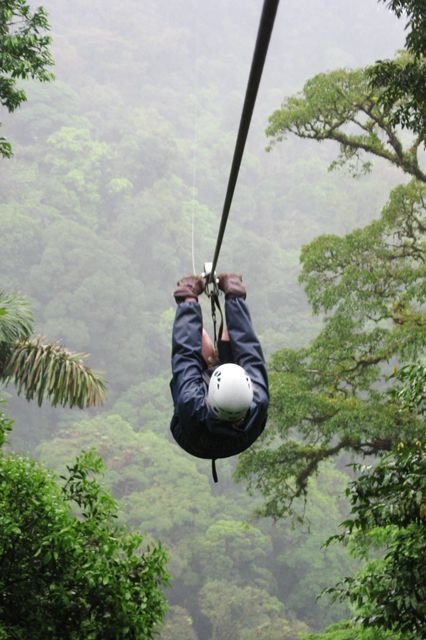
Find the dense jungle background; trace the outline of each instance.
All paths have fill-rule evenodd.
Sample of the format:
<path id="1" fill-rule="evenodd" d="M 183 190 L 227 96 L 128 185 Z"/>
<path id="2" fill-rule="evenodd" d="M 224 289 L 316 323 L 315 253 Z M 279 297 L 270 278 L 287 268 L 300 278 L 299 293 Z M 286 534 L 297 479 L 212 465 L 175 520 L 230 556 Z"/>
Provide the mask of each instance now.
<path id="1" fill-rule="evenodd" d="M 212 257 L 261 8 L 259 0 L 99 2 L 44 0 L 52 31 L 55 81 L 46 84 L 26 83 L 28 102 L 12 115 L 2 114 L 2 132 L 13 144 L 14 157 L 0 160 L 1 288 L 22 293 L 30 300 L 36 320 L 36 332 L 77 351 L 90 352 L 89 364 L 108 380 L 105 405 L 83 411 L 36 406 L 17 396 L 12 385 L 2 392 L 15 423 L 9 438 L 9 451 L 29 453 L 61 474 L 82 449 L 96 449 L 105 462 L 105 482 L 119 502 L 119 521 L 144 534 L 146 541 L 161 541 L 169 553 L 170 586 L 166 591 L 170 609 L 159 636 L 162 640 L 292 640 L 352 616 L 347 604 L 317 595 L 359 567 L 361 561 L 350 556 L 344 546 L 322 547 L 350 511 L 344 491 L 354 472 L 346 465 L 355 459 L 349 451 L 325 463 L 311 481 L 307 501 L 296 503 L 292 517 L 276 519 L 272 510 L 257 518 L 254 511 L 264 504 L 259 491 L 247 492 L 244 471 L 240 483 L 233 478 L 237 460 L 218 462 L 219 485 L 213 485 L 208 462 L 188 457 L 172 440 L 168 430 L 172 409 L 169 391 L 171 328 L 174 314 L 173 287 L 179 277 L 192 272 L 192 233 L 197 271 Z M 268 359 L 279 350 L 306 347 L 322 328 L 322 312 L 315 317 L 299 280 L 301 248 L 322 234 L 345 235 L 378 219 L 392 188 L 408 179 L 384 159 L 375 159 L 373 171 L 356 179 L 344 171 L 327 170 L 337 153 L 331 141 L 318 142 L 290 137 L 266 152 L 268 116 L 316 74 L 338 68 L 358 68 L 393 55 L 404 43 L 403 22 L 376 0 L 293 0 L 281 2 L 218 268 L 242 272 L 253 320 Z M 206 323 L 210 327 L 208 304 L 203 301 Z"/>

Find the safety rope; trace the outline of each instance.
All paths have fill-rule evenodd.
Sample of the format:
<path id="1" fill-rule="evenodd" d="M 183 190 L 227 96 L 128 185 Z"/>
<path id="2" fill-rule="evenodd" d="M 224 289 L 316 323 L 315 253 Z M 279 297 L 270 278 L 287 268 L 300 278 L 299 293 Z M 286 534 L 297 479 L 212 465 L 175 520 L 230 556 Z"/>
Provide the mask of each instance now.
<path id="1" fill-rule="evenodd" d="M 219 342 L 222 338 L 224 323 L 224 319 L 222 310 L 219 299 L 219 291 L 217 286 L 214 291 L 210 294 L 211 306 L 211 311 L 213 324 L 214 336 L 214 345 L 216 349 Z M 217 330 L 217 321 L 216 308 L 219 312 L 220 320 L 219 330 Z"/>
<path id="2" fill-rule="evenodd" d="M 211 282 L 209 279 L 209 272 L 205 276 L 205 287 L 204 292 L 210 300 L 213 325 L 213 341 L 216 349 L 218 345 L 218 342 L 222 339 L 222 335 L 224 327 L 224 317 L 219 298 L 220 293 L 217 282 L 213 279 Z M 219 313 L 220 318 L 219 331 L 217 328 L 217 310 Z"/>
<path id="3" fill-rule="evenodd" d="M 198 111 L 196 97 L 199 83 L 198 79 L 199 73 L 199 14 L 198 4 L 196 2 L 195 7 L 195 21 L 193 58 L 194 62 L 193 75 L 193 102 L 194 106 L 193 121 L 193 139 L 192 162 L 192 179 L 191 202 L 191 245 L 192 267 L 192 273 L 196 276 L 195 241 L 195 227 L 197 183 L 198 137 Z"/>
<path id="4" fill-rule="evenodd" d="M 193 154 L 192 181 L 192 189 L 191 212 L 191 246 L 192 268 L 192 272 L 195 276 L 197 273 L 196 269 L 195 250 L 195 222 L 196 204 L 195 200 L 196 194 L 196 176 L 197 172 L 196 159 L 196 149 L 194 149 Z"/>
<path id="5" fill-rule="evenodd" d="M 276 14 L 278 8 L 279 0 L 264 0 L 262 12 L 246 92 L 234 153 L 221 219 L 210 276 L 210 280 L 213 280 L 227 222 L 234 192 L 252 116 L 265 61 Z"/>

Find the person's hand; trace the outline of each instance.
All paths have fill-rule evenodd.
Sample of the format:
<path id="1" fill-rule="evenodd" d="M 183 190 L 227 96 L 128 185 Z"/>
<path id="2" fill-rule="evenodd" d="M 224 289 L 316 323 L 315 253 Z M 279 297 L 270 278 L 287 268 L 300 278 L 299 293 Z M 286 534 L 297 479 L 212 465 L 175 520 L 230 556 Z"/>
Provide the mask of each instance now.
<path id="1" fill-rule="evenodd" d="M 199 295 L 204 291 L 205 283 L 202 277 L 194 275 L 184 277 L 177 282 L 177 286 L 173 294 L 176 302 L 179 303 L 184 301 L 188 298 L 192 298 L 197 300 Z"/>
<path id="2" fill-rule="evenodd" d="M 242 278 L 241 274 L 233 273 L 222 273 L 218 275 L 218 284 L 219 288 L 224 292 L 226 297 L 234 298 L 239 297 L 246 299 L 246 291 L 245 287 L 242 282 Z"/>

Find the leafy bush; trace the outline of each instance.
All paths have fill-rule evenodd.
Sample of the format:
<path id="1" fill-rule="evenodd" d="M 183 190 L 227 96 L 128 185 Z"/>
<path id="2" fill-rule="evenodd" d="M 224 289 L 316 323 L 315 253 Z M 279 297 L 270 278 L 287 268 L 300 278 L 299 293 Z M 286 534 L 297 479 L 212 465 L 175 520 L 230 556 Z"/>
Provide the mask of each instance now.
<path id="1" fill-rule="evenodd" d="M 126 532 L 116 524 L 116 503 L 100 485 L 96 477 L 102 468 L 102 460 L 91 452 L 82 454 L 70 468 L 62 488 L 50 472 L 29 458 L 9 455 L 0 458 L 0 620 L 8 637 L 53 640 L 60 637 L 64 640 L 149 639 L 165 613 L 165 601 L 161 588 L 167 581 L 165 553 L 160 545 L 141 551 L 142 536 Z"/>

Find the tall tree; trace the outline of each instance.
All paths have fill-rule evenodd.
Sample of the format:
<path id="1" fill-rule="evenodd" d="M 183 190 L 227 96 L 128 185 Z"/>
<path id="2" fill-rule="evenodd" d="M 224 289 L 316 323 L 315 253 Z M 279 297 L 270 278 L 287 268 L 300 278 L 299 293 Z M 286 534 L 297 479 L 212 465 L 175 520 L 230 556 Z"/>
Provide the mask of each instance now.
<path id="1" fill-rule="evenodd" d="M 426 344 L 425 287 L 426 254 L 425 171 L 419 149 L 426 139 L 424 130 L 413 130 L 413 136 L 402 136 L 395 122 L 399 102 L 382 100 L 384 90 L 372 88 L 368 69 L 340 70 L 318 75 L 306 83 L 301 94 L 287 99 L 281 108 L 272 114 L 267 132 L 273 145 L 289 134 L 318 141 L 328 140 L 338 142 L 340 153 L 331 168 L 347 164 L 355 175 L 371 169 L 371 156 L 386 160 L 412 177 L 412 182 L 393 190 L 379 220 L 342 238 L 323 235 L 302 249 L 302 280 L 314 312 L 324 314 L 324 329 L 308 348 L 277 353 L 272 362 L 272 389 L 275 400 L 275 422 L 263 440 L 243 457 L 238 473 L 261 489 L 267 500 L 265 512 L 272 515 L 283 515 L 295 497 L 306 492 L 308 481 L 322 461 L 344 450 L 360 454 L 378 454 L 391 449 L 401 439 L 412 440 L 422 433 L 423 425 L 416 412 L 398 408 L 393 395 L 389 394 L 391 362 L 407 363 L 420 357 Z M 422 7 L 413 0 L 411 7 L 412 43 L 423 32 Z M 408 3 L 392 3 L 394 10 Z"/>
<path id="2" fill-rule="evenodd" d="M 350 545 L 352 553 L 368 561 L 355 576 L 344 578 L 337 586 L 328 589 L 334 596 L 351 602 L 357 616 L 363 627 L 379 635 L 391 633 L 408 640 L 423 637 L 426 617 L 426 580 L 425 565 L 422 561 L 426 552 L 426 540 L 424 534 L 426 519 L 426 443 L 418 440 L 407 445 L 401 442 L 393 450 L 382 457 L 375 468 L 356 466 L 360 473 L 347 490 L 351 506 L 350 518 L 342 522 L 343 534 L 329 538 L 328 544 L 337 540 Z M 409 365 L 398 372 L 398 378 L 403 384 L 396 395 L 401 404 L 409 407 L 424 416 L 426 397 L 426 367 L 421 365 Z"/>
<path id="3" fill-rule="evenodd" d="M 342 541 L 351 540 L 351 545 L 358 554 L 370 559 L 359 573 L 352 577 L 345 578 L 338 587 L 329 590 L 352 603 L 363 626 L 381 630 L 412 634 L 413 638 L 424 637 L 426 614 L 426 566 L 423 561 L 426 551 L 425 525 L 426 521 L 426 450 L 420 441 L 409 446 L 400 445 L 392 452 L 384 455 L 375 469 L 365 467 L 361 469 L 361 476 L 351 483 L 348 493 L 351 504 L 351 518 L 343 523 L 345 531 L 338 539 Z"/>
<path id="4" fill-rule="evenodd" d="M 342 238 L 335 236 L 321 236 L 302 250 L 302 279 L 314 311 L 325 313 L 325 327 L 309 347 L 298 350 L 286 349 L 274 355 L 271 368 L 272 422 L 263 440 L 242 457 L 238 473 L 262 490 L 266 498 L 265 513 L 276 516 L 284 514 L 294 498 L 306 492 L 309 480 L 323 461 L 345 451 L 361 454 L 377 454 L 389 450 L 401 440 L 411 441 L 422 435 L 424 426 L 420 416 L 408 408 L 402 408 L 389 389 L 392 384 L 390 362 L 409 362 L 423 352 L 426 339 L 425 301 L 426 249 L 425 245 L 426 213 L 423 205 L 426 189 L 422 183 L 415 181 L 394 190 L 379 220 Z"/>
<path id="5" fill-rule="evenodd" d="M 347 531 L 340 539 L 349 537 L 364 560 L 372 548 L 375 554 L 356 576 L 345 578 L 338 589 L 353 605 L 363 625 L 339 625 L 318 637 L 340 639 L 388 637 L 413 640 L 424 635 L 425 612 L 424 571 L 421 559 L 424 555 L 424 434 L 425 372 L 422 363 L 426 344 L 426 241 L 425 172 L 419 147 L 425 144 L 424 51 L 426 18 L 423 1 L 397 0 L 388 4 L 399 16 L 405 10 L 409 18 L 407 52 L 394 61 L 355 71 L 340 70 L 317 76 L 306 83 L 302 94 L 288 99 L 281 109 L 272 114 L 267 132 L 273 144 L 290 134 L 319 141 L 330 140 L 339 143 L 340 153 L 331 168 L 347 164 L 355 176 L 372 168 L 368 154 L 387 160 L 413 178 L 392 192 L 379 220 L 344 237 L 322 236 L 302 249 L 302 280 L 314 312 L 323 314 L 325 327 L 309 347 L 297 351 L 289 349 L 274 355 L 272 366 L 272 389 L 275 400 L 273 425 L 265 439 L 243 457 L 238 473 L 262 491 L 266 501 L 264 513 L 281 517 L 290 510 L 294 498 L 307 493 L 310 478 L 317 472 L 322 461 L 343 451 L 379 457 L 377 468 L 366 468 L 349 488 L 353 516 L 342 524 Z M 401 135 L 400 126 L 409 129 L 410 135 Z"/>
<path id="6" fill-rule="evenodd" d="M 9 112 L 13 112 L 20 104 L 26 100 L 26 94 L 23 89 L 17 87 L 17 81 L 30 78 L 48 82 L 53 77 L 48 68 L 54 63 L 49 48 L 51 40 L 47 34 L 49 27 L 47 15 L 43 7 L 32 9 L 30 3 L 25 0 L 2 0 L 0 7 L 0 102 Z M 0 156 L 9 157 L 13 154 L 11 145 L 4 137 L 0 137 Z"/>

